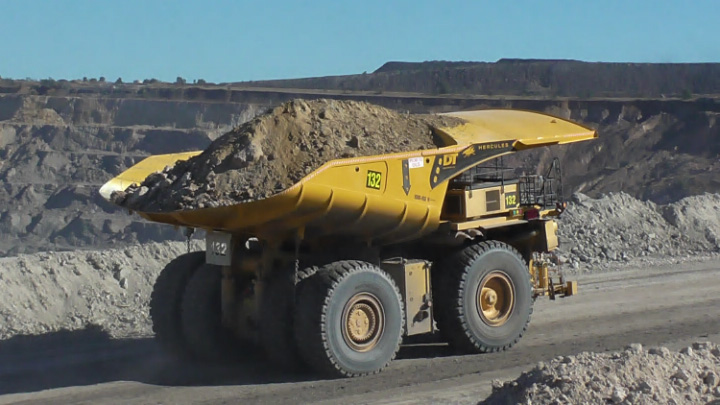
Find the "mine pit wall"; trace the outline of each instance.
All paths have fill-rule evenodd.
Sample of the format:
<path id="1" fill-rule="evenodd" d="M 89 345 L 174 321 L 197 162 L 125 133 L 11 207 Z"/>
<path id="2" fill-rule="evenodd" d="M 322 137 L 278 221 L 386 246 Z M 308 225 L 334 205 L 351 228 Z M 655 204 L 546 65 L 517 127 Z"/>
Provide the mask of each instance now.
<path id="1" fill-rule="evenodd" d="M 44 250 L 65 250 L 88 247 L 95 248 L 181 238 L 181 233 L 171 227 L 150 223 L 122 212 L 102 199 L 96 192 L 103 183 L 149 155 L 203 149 L 215 138 L 269 108 L 268 104 L 217 103 L 160 100 L 29 96 L 10 95 L 0 97 L 0 216 L 0 256 Z"/>
<path id="2" fill-rule="evenodd" d="M 578 121 L 599 129 L 602 137 L 597 141 L 535 151 L 513 158 L 518 165 L 528 161 L 547 163 L 556 155 L 564 160 L 565 194 L 578 190 L 590 195 L 623 190 L 636 197 L 662 203 L 705 192 L 720 192 L 718 158 L 720 143 L 716 119 L 720 111 L 720 104 L 713 99 L 686 100 L 554 99 L 406 96 L 402 97 L 382 94 L 339 94 L 327 92 L 198 89 L 132 96 L 141 98 L 36 96 L 12 94 L 0 96 L 0 256 L 51 249 L 100 248 L 131 243 L 181 238 L 181 233 L 171 227 L 148 223 L 135 216 L 129 216 L 103 201 L 96 192 L 101 184 L 148 155 L 204 148 L 219 135 L 273 106 L 293 98 L 330 98 L 366 101 L 404 112 L 442 112 L 480 108 L 511 108 L 541 111 Z M 169 99 L 153 99 L 148 97 L 162 95 Z"/>
<path id="3" fill-rule="evenodd" d="M 258 114 L 258 107 L 261 111 L 272 105 L 268 103 L 221 103 L 198 101 L 78 97 L 29 96 L 25 95 L 8 95 L 0 97 L 0 121 L 27 121 L 39 117 L 39 114 L 47 113 L 51 115 L 66 125 L 99 125 L 123 127 L 136 126 L 144 126 L 164 128 L 195 129 L 222 129 L 235 126 Z"/>

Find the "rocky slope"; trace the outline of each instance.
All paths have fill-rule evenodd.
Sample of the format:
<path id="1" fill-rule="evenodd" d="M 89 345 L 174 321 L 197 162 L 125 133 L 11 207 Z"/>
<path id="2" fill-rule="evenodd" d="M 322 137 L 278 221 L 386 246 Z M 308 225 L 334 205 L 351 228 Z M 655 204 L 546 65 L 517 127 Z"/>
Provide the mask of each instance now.
<path id="1" fill-rule="evenodd" d="M 720 348 L 711 342 L 698 342 L 675 353 L 664 347 L 645 349 L 639 344 L 632 344 L 624 352 L 606 353 L 585 353 L 557 358 L 548 363 L 541 363 L 515 380 L 503 383 L 499 381 L 493 382 L 493 394 L 480 404 L 551 404 L 555 403 L 636 404 L 713 404 L 720 400 Z"/>
<path id="2" fill-rule="evenodd" d="M 313 78 L 250 82 L 241 84 L 262 87 L 321 89 L 339 89 L 348 91 L 413 92 L 429 94 L 467 94 L 558 97 L 558 96 L 585 97 L 654 97 L 688 95 L 692 93 L 711 94 L 720 94 L 720 64 L 712 63 L 679 64 L 617 63 L 595 63 L 572 60 L 540 60 L 502 59 L 496 62 L 451 62 L 437 61 L 416 63 L 398 62 L 388 62 L 371 74 L 362 74 Z"/>
<path id="3" fill-rule="evenodd" d="M 62 330 L 82 329 L 90 325 L 99 327 L 116 337 L 152 334 L 148 311 L 149 296 L 158 273 L 169 261 L 187 251 L 187 244 L 179 242 L 167 242 L 100 251 L 47 252 L 0 259 L 0 339 L 6 339 L 16 335 L 39 334 Z M 200 245 L 192 244 L 192 250 L 198 250 Z"/>
<path id="4" fill-rule="evenodd" d="M 0 210 L 0 256 L 40 250 L 64 250 L 82 247 L 101 247 L 123 244 L 181 238 L 181 234 L 170 227 L 153 224 L 128 215 L 102 199 L 96 192 L 103 183 L 149 155 L 205 148 L 217 136 L 252 117 L 264 107 L 254 104 L 216 104 L 136 100 L 8 96 L 0 98 Z"/>
<path id="5" fill-rule="evenodd" d="M 528 152 L 545 163 L 553 156 L 560 157 L 563 163 L 565 184 L 573 191 L 581 191 L 590 195 L 597 195 L 614 191 L 623 191 L 643 200 L 649 200 L 659 203 L 673 202 L 687 196 L 720 191 L 720 127 L 715 123 L 720 113 L 720 102 L 669 103 L 636 101 L 606 106 L 615 108 L 595 110 L 603 104 L 573 102 L 556 109 L 544 109 L 558 115 L 585 123 L 598 129 L 601 138 L 595 141 Z M 512 106 L 523 108 L 523 102 Z"/>
<path id="6" fill-rule="evenodd" d="M 580 193 L 574 195 L 566 212 L 560 217 L 558 234 L 561 246 L 557 251 L 560 261 L 573 270 L 590 271 L 597 266 L 615 262 L 626 262 L 636 259 L 663 256 L 681 257 L 706 252 L 720 252 L 720 194 L 709 194 L 685 198 L 677 202 L 664 205 L 638 200 L 625 193 L 611 193 L 594 200 Z"/>
<path id="7" fill-rule="evenodd" d="M 373 72 L 367 73 L 336 76 L 214 84 L 201 80 L 191 84 L 183 80 L 171 84 L 152 79 L 132 83 L 108 82 L 101 80 L 61 80 L 47 79 L 39 81 L 0 79 L 0 93 L 63 96 L 81 96 L 85 94 L 98 94 L 104 97 L 162 99 L 225 102 L 249 101 L 246 94 L 237 89 L 251 90 L 258 95 L 267 89 L 279 89 L 283 92 L 299 92 L 307 94 L 310 89 L 315 92 L 360 93 L 411 93 L 427 95 L 462 94 L 489 96 L 494 95 L 540 97 L 624 97 L 639 98 L 690 97 L 694 94 L 705 95 L 720 95 L 720 63 L 621 63 L 587 62 L 573 60 L 501 59 L 496 62 L 461 62 L 441 61 L 411 62 L 388 62 Z M 273 100 L 265 94 L 260 96 L 263 101 Z"/>

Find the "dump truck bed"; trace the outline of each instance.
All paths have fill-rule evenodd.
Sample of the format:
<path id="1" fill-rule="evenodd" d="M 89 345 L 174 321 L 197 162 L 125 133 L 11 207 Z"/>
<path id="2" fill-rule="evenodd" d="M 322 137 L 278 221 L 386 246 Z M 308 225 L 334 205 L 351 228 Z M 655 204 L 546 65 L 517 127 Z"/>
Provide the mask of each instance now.
<path id="1" fill-rule="evenodd" d="M 270 238 L 300 232 L 309 237 L 328 235 L 346 235 L 373 243 L 394 243 L 421 237 L 437 229 L 449 179 L 485 161 L 517 151 L 535 147 L 576 142 L 597 137 L 594 130 L 557 117 L 534 112 L 513 110 L 482 110 L 445 114 L 463 119 L 466 123 L 455 127 L 435 128 L 447 146 L 437 149 L 333 160 L 321 166 L 284 191 L 265 199 L 221 207 L 169 212 L 138 212 L 142 217 L 155 222 Z M 178 154 L 151 156 L 111 180 L 99 191 L 108 201 L 113 192 L 124 190 L 133 183 L 140 183 L 151 173 L 163 170 L 168 164 L 197 155 L 200 151 Z"/>

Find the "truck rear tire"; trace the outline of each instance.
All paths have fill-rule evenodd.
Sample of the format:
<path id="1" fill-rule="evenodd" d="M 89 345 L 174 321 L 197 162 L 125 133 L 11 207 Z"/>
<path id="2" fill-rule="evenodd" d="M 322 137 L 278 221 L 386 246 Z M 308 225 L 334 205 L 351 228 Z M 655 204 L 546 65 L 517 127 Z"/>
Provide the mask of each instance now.
<path id="1" fill-rule="evenodd" d="M 445 262 L 440 264 L 433 274 L 433 280 L 436 320 L 442 336 L 454 347 L 465 353 L 482 353 L 507 350 L 521 338 L 528 326 L 532 312 L 533 301 L 531 280 L 527 264 L 513 247 L 499 241 L 485 241 L 467 247 L 454 255 Z"/>
<path id="2" fill-rule="evenodd" d="M 402 339 L 404 323 L 404 314 L 401 296 L 393 279 L 381 269 L 368 263 L 357 261 L 340 261 L 325 266 L 298 285 L 295 324 L 295 337 L 299 353 L 306 363 L 322 374 L 337 376 L 352 377 L 374 374 L 385 368 L 395 357 Z"/>
<path id="3" fill-rule="evenodd" d="M 156 341 L 168 353 L 179 358 L 188 358 L 189 354 L 182 330 L 181 311 L 182 298 L 188 281 L 196 270 L 203 264 L 205 257 L 205 252 L 193 252 L 179 256 L 166 265 L 159 275 L 154 285 L 150 299 L 149 310 Z"/>
<path id="4" fill-rule="evenodd" d="M 221 281 L 222 275 L 220 265 L 203 264 L 188 281 L 182 301 L 182 328 L 186 343 L 195 360 L 223 363 L 237 359 L 242 342 L 230 330 L 222 325 Z"/>
<path id="5" fill-rule="evenodd" d="M 259 328 L 260 342 L 268 359 L 277 365 L 288 371 L 296 371 L 302 366 L 303 362 L 298 352 L 294 336 L 295 290 L 296 286 L 289 272 L 275 275 L 265 280 L 260 306 L 260 323 Z M 297 272 L 298 283 L 318 271 L 316 267 L 309 267 Z"/>

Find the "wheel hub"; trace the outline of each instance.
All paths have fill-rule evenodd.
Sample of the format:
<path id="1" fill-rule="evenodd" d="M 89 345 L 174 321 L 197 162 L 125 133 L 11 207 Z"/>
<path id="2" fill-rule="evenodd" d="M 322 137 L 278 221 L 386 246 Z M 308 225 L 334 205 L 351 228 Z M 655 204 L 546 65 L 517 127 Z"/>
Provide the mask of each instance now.
<path id="1" fill-rule="evenodd" d="M 377 319 L 372 309 L 369 305 L 362 303 L 357 303 L 351 308 L 348 320 L 348 331 L 352 340 L 358 342 L 365 342 L 372 337 L 372 333 L 376 330 L 377 324 Z"/>
<path id="2" fill-rule="evenodd" d="M 508 276 L 504 272 L 498 271 L 493 271 L 484 277 L 478 286 L 477 297 L 477 309 L 482 321 L 491 326 L 501 326 L 506 323 L 514 308 L 514 285 Z"/>
<path id="3" fill-rule="evenodd" d="M 377 343 L 382 335 L 384 322 L 384 311 L 382 305 L 374 295 L 366 293 L 359 293 L 352 297 L 345 306 L 343 313 L 343 337 L 346 343 L 354 350 L 361 352 L 370 350 L 377 345 Z"/>
<path id="4" fill-rule="evenodd" d="M 494 306 L 497 302 L 497 294 L 494 290 L 488 289 L 484 289 L 483 291 L 484 299 L 485 303 L 490 306 Z"/>

